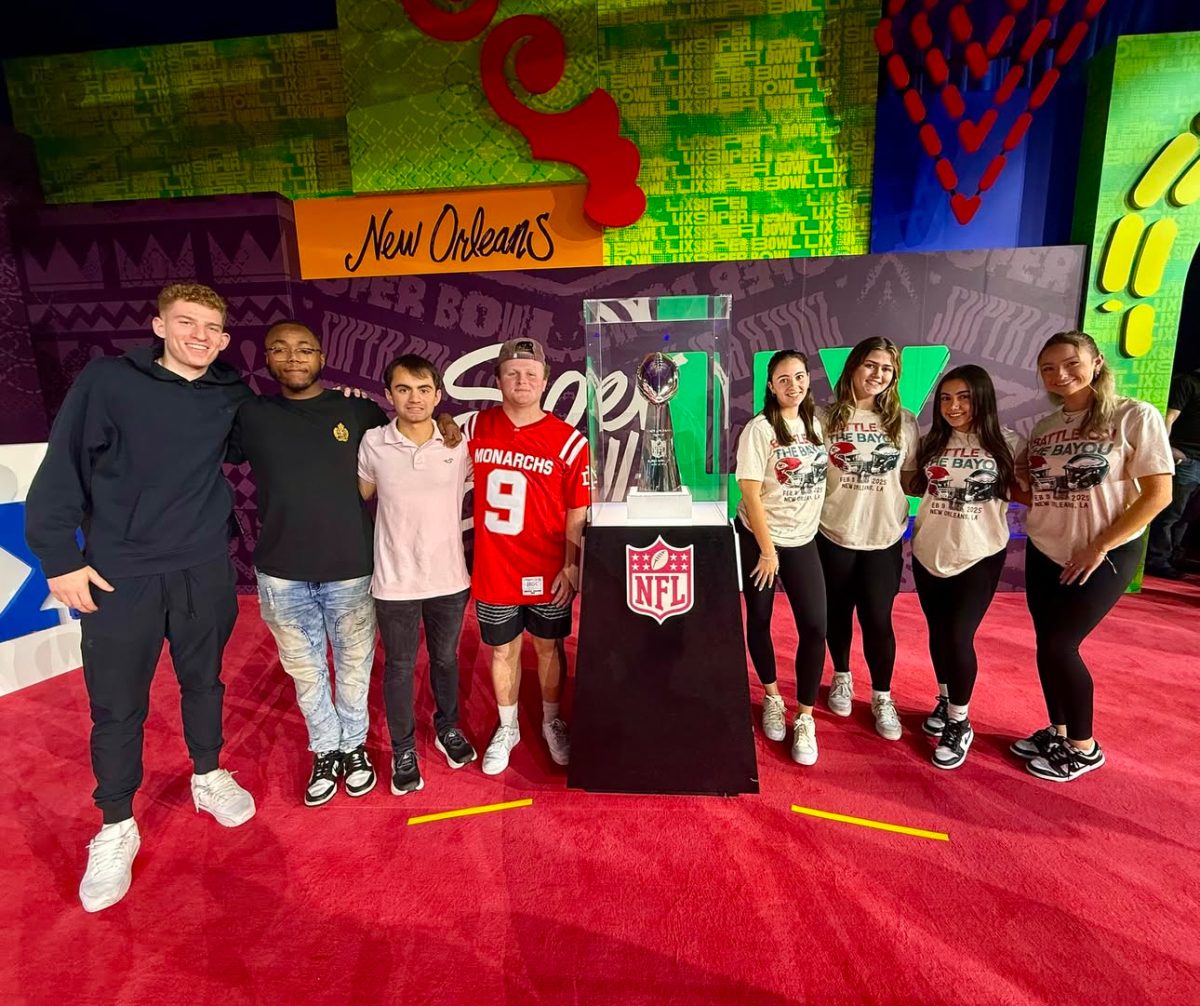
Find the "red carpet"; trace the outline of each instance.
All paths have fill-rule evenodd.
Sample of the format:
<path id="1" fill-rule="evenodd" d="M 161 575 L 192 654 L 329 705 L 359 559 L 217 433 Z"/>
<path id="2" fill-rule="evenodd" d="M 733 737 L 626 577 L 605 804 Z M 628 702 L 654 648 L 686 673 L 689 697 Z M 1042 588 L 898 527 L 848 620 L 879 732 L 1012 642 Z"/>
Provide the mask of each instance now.
<path id="1" fill-rule="evenodd" d="M 932 769 L 919 723 L 935 694 L 915 595 L 903 595 L 896 611 L 902 650 L 894 687 L 907 732 L 898 744 L 875 737 L 864 700 L 849 721 L 818 711 L 820 763 L 809 770 L 792 765 L 783 746 L 758 739 L 762 794 L 732 799 L 617 797 L 567 792 L 530 718 L 508 774 L 490 780 L 473 767 L 452 773 L 432 749 L 427 686 L 421 690 L 423 791 L 399 800 L 382 784 L 366 798 L 306 810 L 298 799 L 310 765 L 291 689 L 249 597 L 227 658 L 226 763 L 258 798 L 258 817 L 231 831 L 192 810 L 173 674 L 160 667 L 147 734 L 147 780 L 135 806 L 144 841 L 126 901 L 93 917 L 82 912 L 75 894 L 97 819 L 90 805 L 86 702 L 78 671 L 0 700 L 0 729 L 8 740 L 4 842 L 0 999 L 3 1003 L 152 1004 L 694 1004 L 739 1003 L 1174 1004 L 1198 1001 L 1200 866 L 1195 752 L 1200 746 L 1199 588 L 1153 581 L 1142 596 L 1125 598 L 1091 641 L 1087 653 L 1098 680 L 1097 731 L 1109 757 L 1105 769 L 1064 787 L 1035 780 L 1006 753 L 1010 738 L 1044 724 L 1023 597 L 999 595 L 981 632 L 981 680 L 971 714 L 979 735 L 965 767 L 949 773 Z M 473 623 L 463 646 L 465 726 L 484 744 L 495 712 Z M 948 833 L 947 843 L 800 816 L 791 804 Z M 529 808 L 408 827 L 409 815 L 526 798 Z M 371 744 L 379 766 L 386 751 L 382 715 L 374 715 Z M 535 676 L 527 673 L 523 707 L 536 707 Z"/>

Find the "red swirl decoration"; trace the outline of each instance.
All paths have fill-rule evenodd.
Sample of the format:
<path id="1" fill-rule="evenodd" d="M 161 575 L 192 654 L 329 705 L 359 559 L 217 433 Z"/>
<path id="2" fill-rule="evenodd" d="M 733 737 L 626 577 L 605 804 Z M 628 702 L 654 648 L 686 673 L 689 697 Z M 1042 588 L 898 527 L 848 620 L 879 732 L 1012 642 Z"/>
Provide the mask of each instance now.
<path id="1" fill-rule="evenodd" d="M 486 37 L 481 54 L 481 80 L 489 103 L 502 120 L 518 129 L 527 139 L 534 158 L 566 162 L 579 168 L 588 179 L 589 189 L 583 206 L 588 216 L 601 226 L 624 227 L 634 223 L 644 212 L 647 198 L 636 181 L 640 165 L 640 153 L 634 143 L 620 136 L 620 114 L 615 102 L 605 90 L 596 89 L 576 107 L 560 113 L 542 113 L 523 104 L 511 90 L 505 74 L 506 57 L 515 49 L 515 73 L 521 85 L 532 94 L 545 94 L 560 82 L 565 68 L 564 36 L 546 19 L 532 15 L 518 15 L 504 21 Z"/>
<path id="2" fill-rule="evenodd" d="M 490 23 L 499 6 L 500 0 L 475 0 L 465 8 L 452 12 L 436 5 L 429 0 L 400 0 L 402 7 L 415 26 L 423 33 L 438 40 L 452 42 L 465 42 L 478 36 Z"/>
<path id="3" fill-rule="evenodd" d="M 518 82 L 531 94 L 545 94 L 562 80 L 566 60 L 565 41 L 557 27 L 543 17 L 520 14 L 504 21 L 486 37 L 481 54 L 481 81 L 490 105 L 503 121 L 519 130 L 529 143 L 534 159 L 566 162 L 582 170 L 589 184 L 583 210 L 598 225 L 617 228 L 631 225 L 644 213 L 647 198 L 637 183 L 641 154 L 634 143 L 620 136 L 620 113 L 610 94 L 597 88 L 576 107 L 563 112 L 545 113 L 529 108 L 511 91 L 504 68 L 509 54 L 516 50 L 514 61 Z M 453 12 L 428 0 L 398 0 L 408 17 L 421 32 L 440 41 L 464 42 L 474 38 L 487 28 L 498 9 L 500 0 L 476 0 Z"/>

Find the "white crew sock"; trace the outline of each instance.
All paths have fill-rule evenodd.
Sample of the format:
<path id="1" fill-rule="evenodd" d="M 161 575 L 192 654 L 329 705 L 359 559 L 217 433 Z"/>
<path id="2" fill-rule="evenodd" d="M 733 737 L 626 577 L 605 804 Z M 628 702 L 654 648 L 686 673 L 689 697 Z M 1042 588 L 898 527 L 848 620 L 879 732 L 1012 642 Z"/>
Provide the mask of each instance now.
<path id="1" fill-rule="evenodd" d="M 513 727 L 517 727 L 517 714 L 518 706 L 515 704 L 511 705 L 498 705 L 500 722 L 502 726 Z"/>
<path id="2" fill-rule="evenodd" d="M 939 696 L 948 698 L 948 686 L 943 683 L 939 683 L 938 688 L 939 692 Z"/>
<path id="3" fill-rule="evenodd" d="M 559 717 L 561 704 L 559 701 L 551 702 L 543 700 L 543 719 L 544 723 L 549 723 L 553 720 Z"/>
<path id="4" fill-rule="evenodd" d="M 872 689 L 872 701 L 883 700 L 890 700 L 891 698 L 890 690 L 882 691 Z"/>
<path id="5" fill-rule="evenodd" d="M 949 702 L 947 708 L 949 720 L 954 721 L 962 721 L 967 719 L 969 705 L 956 705 Z"/>

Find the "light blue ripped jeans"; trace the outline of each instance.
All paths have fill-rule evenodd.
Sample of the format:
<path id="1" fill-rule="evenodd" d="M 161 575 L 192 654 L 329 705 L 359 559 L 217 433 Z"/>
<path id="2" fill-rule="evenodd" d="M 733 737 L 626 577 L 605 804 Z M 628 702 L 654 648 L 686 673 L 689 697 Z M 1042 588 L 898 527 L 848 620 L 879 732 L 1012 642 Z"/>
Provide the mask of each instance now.
<path id="1" fill-rule="evenodd" d="M 256 571 L 261 616 L 276 640 L 282 667 L 294 680 L 298 704 L 307 724 L 311 752 L 350 751 L 364 743 L 368 732 L 368 690 L 375 649 L 376 627 L 374 602 L 370 592 L 371 576 L 321 583 L 280 579 Z M 326 643 L 332 647 L 337 702 L 331 692 Z"/>

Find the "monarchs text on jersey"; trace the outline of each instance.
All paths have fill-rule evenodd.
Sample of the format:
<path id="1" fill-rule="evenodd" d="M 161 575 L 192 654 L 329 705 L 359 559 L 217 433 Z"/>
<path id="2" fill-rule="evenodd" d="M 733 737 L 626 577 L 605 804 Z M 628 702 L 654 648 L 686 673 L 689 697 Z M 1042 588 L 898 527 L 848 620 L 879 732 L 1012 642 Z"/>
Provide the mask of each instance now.
<path id="1" fill-rule="evenodd" d="M 590 504 L 588 445 L 584 435 L 550 413 L 531 424 L 517 428 L 500 407 L 492 407 L 470 417 L 464 427 L 474 471 L 474 554 L 472 586 L 475 599 L 492 604 L 539 604 L 552 600 L 552 584 L 564 565 L 566 512 Z"/>

